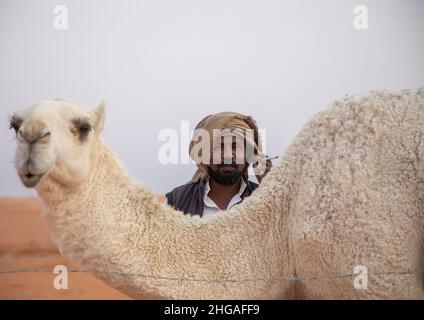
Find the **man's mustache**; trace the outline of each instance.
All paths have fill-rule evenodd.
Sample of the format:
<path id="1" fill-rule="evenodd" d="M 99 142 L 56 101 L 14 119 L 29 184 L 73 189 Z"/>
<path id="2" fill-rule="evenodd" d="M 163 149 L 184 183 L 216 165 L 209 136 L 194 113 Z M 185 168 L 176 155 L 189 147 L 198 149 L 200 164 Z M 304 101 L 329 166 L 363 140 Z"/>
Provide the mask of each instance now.
<path id="1" fill-rule="evenodd" d="M 218 164 L 218 169 L 224 168 L 227 167 L 232 167 L 237 168 L 237 164 L 234 162 L 230 163 L 232 164 L 226 164 L 224 163 Z"/>

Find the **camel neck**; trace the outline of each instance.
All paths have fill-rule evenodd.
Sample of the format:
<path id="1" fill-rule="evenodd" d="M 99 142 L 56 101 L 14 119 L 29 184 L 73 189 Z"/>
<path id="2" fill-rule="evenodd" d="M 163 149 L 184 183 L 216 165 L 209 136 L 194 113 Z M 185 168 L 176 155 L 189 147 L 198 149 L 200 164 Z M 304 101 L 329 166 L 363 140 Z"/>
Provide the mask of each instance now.
<path id="1" fill-rule="evenodd" d="M 186 298 L 195 296 L 199 298 L 226 297 L 244 297 L 246 283 L 241 280 L 229 294 L 225 279 L 274 277 L 281 276 L 284 269 L 289 271 L 287 255 L 275 255 L 273 247 L 265 245 L 270 241 L 281 242 L 280 238 L 272 238 L 274 230 L 284 227 L 279 201 L 267 202 L 261 200 L 269 190 L 260 190 L 256 202 L 244 202 L 222 215 L 203 220 L 182 214 L 158 202 L 149 190 L 134 180 L 120 164 L 111 150 L 100 141 L 92 155 L 92 168 L 85 182 L 76 188 L 67 189 L 55 183 L 54 179 L 48 180 L 43 189 L 38 190 L 47 203 L 45 217 L 59 250 L 70 257 L 73 263 L 98 273 L 102 279 L 133 297 L 166 298 Z M 257 243 L 265 243 L 259 251 L 267 258 L 267 263 L 276 266 L 270 273 L 259 264 L 246 262 L 259 255 Z M 266 281 L 259 289 L 255 283 L 255 292 L 264 292 L 268 297 L 273 295 Z M 196 279 L 177 284 L 172 279 L 187 279 Z M 47 193 L 47 186 L 58 193 L 54 196 Z M 211 279 L 206 283 L 212 290 L 204 290 L 205 282 L 201 279 Z"/>
<path id="2" fill-rule="evenodd" d="M 90 156 L 90 168 L 89 173 L 84 181 L 76 186 L 66 186 L 61 183 L 57 173 L 53 171 L 37 188 L 37 192 L 44 201 L 47 207 L 60 209 L 60 207 L 75 207 L 82 208 L 87 207 L 91 203 L 104 202 L 103 206 L 107 205 L 120 206 L 123 201 L 124 203 L 126 198 L 131 197 L 142 189 L 144 193 L 151 195 L 153 199 L 153 194 L 136 181 L 124 168 L 111 150 L 99 138 L 94 144 Z M 130 205 L 133 202 L 128 201 Z"/>

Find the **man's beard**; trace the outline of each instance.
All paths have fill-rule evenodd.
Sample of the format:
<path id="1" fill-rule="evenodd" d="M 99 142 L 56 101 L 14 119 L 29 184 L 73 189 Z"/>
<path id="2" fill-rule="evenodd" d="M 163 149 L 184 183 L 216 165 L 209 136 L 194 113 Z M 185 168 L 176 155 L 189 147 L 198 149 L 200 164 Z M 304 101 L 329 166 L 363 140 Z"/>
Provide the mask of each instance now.
<path id="1" fill-rule="evenodd" d="M 238 166 L 235 164 L 219 164 L 217 169 L 216 171 L 212 170 L 209 166 L 208 169 L 209 177 L 218 183 L 222 185 L 227 186 L 233 185 L 238 182 L 241 177 L 243 176 L 245 169 L 241 171 L 238 170 Z M 226 173 L 221 173 L 220 169 L 224 167 L 233 167 L 236 169 L 231 171 L 227 171 Z"/>

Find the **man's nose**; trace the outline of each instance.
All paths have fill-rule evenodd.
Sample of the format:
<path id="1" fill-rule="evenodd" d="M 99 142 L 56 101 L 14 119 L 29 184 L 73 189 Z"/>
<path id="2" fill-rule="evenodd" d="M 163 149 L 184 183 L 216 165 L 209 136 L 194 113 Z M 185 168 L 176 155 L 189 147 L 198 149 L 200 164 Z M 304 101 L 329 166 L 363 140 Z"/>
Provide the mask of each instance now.
<path id="1" fill-rule="evenodd" d="M 222 150 L 221 155 L 221 163 L 228 164 L 229 164 L 233 163 L 236 159 L 237 153 L 236 154 L 236 149 L 233 148 L 229 150 Z"/>

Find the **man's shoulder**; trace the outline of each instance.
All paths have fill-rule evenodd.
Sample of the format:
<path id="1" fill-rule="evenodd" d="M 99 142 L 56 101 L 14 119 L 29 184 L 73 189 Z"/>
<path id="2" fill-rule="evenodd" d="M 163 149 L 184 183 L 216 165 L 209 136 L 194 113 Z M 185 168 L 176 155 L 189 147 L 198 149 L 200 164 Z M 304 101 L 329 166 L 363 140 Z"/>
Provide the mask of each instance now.
<path id="1" fill-rule="evenodd" d="M 181 185 L 174 188 L 170 191 L 167 194 L 189 190 L 197 186 L 198 186 L 199 182 L 194 182 L 190 181 L 186 183 Z"/>
<path id="2" fill-rule="evenodd" d="M 201 181 L 195 182 L 190 181 L 182 185 L 176 187 L 167 193 L 165 195 L 168 200 L 168 204 L 172 204 L 173 203 L 175 198 L 180 198 L 186 194 L 189 193 L 193 192 L 193 190 L 198 188 L 202 184 Z"/>

